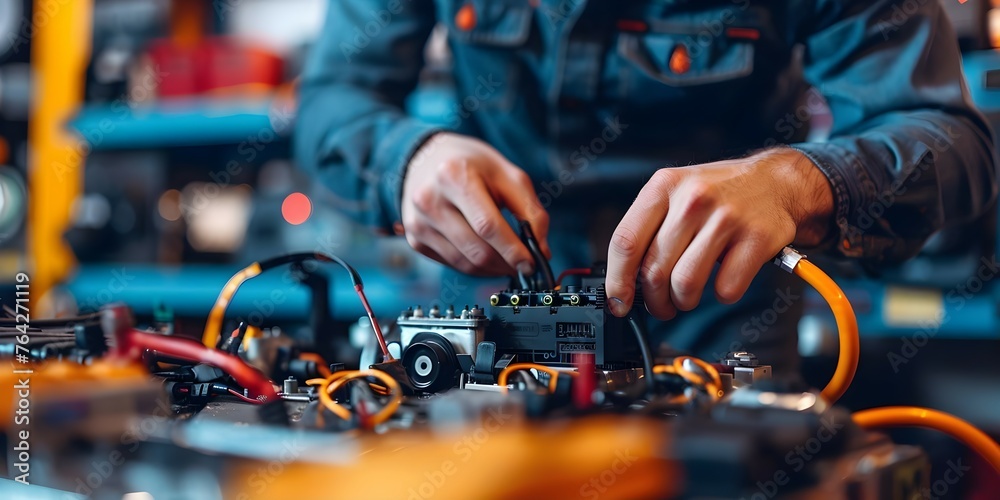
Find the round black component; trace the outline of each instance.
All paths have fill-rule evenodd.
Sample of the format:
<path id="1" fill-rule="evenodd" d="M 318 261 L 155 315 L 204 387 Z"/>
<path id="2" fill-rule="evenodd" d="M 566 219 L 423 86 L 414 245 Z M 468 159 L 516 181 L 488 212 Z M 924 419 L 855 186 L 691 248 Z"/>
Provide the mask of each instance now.
<path id="1" fill-rule="evenodd" d="M 440 392 L 451 388 L 456 385 L 459 372 L 459 364 L 453 347 L 447 339 L 435 333 L 426 332 L 416 335 L 403 354 L 402 363 L 411 382 L 418 389 L 429 392 Z"/>

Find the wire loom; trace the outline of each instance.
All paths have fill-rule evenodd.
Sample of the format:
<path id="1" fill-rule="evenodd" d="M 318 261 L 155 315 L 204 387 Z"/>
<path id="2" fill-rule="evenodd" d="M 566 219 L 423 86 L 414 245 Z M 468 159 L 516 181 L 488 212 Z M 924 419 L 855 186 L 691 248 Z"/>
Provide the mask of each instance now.
<path id="1" fill-rule="evenodd" d="M 365 310 L 376 336 L 385 361 L 389 361 L 393 359 L 389 351 L 382 332 L 377 320 L 364 292 L 362 279 L 356 269 L 338 256 L 317 252 L 305 252 L 285 255 L 253 263 L 233 275 L 224 286 L 211 310 L 203 333 L 202 342 L 207 348 L 216 348 L 223 333 L 222 328 L 227 308 L 241 285 L 248 280 L 266 271 L 286 264 L 299 263 L 310 260 L 336 263 L 345 269 L 349 274 L 355 290 Z"/>
<path id="2" fill-rule="evenodd" d="M 239 358 L 215 349 L 222 334 L 221 329 L 227 307 L 241 284 L 267 270 L 285 264 L 313 260 L 338 263 L 348 271 L 377 337 L 385 359 L 391 360 L 384 338 L 363 290 L 361 279 L 356 270 L 338 257 L 319 253 L 300 253 L 278 257 L 248 266 L 232 277 L 224 287 L 210 313 L 203 336 L 203 346 L 136 331 L 130 327 L 116 329 L 116 349 L 119 353 L 143 347 L 219 366 L 228 372 L 243 386 L 255 392 L 257 400 L 267 401 L 278 397 L 270 381 L 244 363 Z M 821 393 L 821 397 L 832 404 L 846 392 L 856 373 L 860 352 L 860 344 L 856 318 L 852 308 L 844 293 L 831 278 L 793 249 L 786 248 L 774 263 L 800 277 L 818 291 L 830 305 L 838 326 L 840 346 L 837 368 L 830 381 Z M 852 416 L 859 426 L 869 428 L 900 426 L 921 426 L 945 432 L 966 444 L 1000 472 L 1000 446 L 981 431 L 962 419 L 936 410 L 914 407 L 889 407 L 859 411 Z M 372 428 L 387 421 L 402 403 L 402 391 L 398 383 L 386 373 L 376 370 L 334 372 L 325 378 L 309 380 L 310 385 L 319 385 L 319 397 L 323 406 L 342 419 L 352 419 L 351 411 L 333 400 L 331 394 L 351 382 L 376 379 L 385 390 L 378 390 L 390 400 L 374 415 L 361 415 L 363 428 Z M 669 366 L 651 366 L 651 357 L 640 326 L 633 318 L 630 322 L 642 348 L 644 370 L 651 376 L 647 381 L 647 395 L 652 390 L 651 373 L 668 373 L 677 375 L 693 385 L 704 387 L 713 400 L 721 398 L 721 382 L 719 374 L 710 364 L 692 357 L 679 357 Z M 531 364 L 514 364 L 499 373 L 498 382 L 506 393 L 506 382 L 511 372 L 526 369 L 544 371 L 550 375 L 549 391 L 555 391 L 558 373 L 549 367 Z M 709 378 L 690 370 L 684 362 L 690 363 Z"/>

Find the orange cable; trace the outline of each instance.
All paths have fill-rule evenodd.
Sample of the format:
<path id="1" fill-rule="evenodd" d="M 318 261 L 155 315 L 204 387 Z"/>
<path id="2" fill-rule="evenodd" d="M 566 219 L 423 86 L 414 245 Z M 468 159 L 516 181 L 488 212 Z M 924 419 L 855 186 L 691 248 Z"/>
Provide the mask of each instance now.
<path id="1" fill-rule="evenodd" d="M 966 421 L 948 413 L 926 408 L 902 406 L 869 409 L 856 412 L 852 415 L 853 420 L 860 426 L 864 428 L 901 427 L 922 427 L 937 430 L 947 434 L 960 441 L 984 458 L 996 471 L 1000 474 L 1000 445 L 983 432 Z"/>
<path id="2" fill-rule="evenodd" d="M 806 259 L 801 259 L 793 269 L 794 273 L 817 290 L 829 305 L 835 317 L 839 333 L 839 354 L 837 366 L 833 377 L 821 393 L 822 397 L 830 403 L 836 402 L 846 391 L 853 380 L 857 369 L 860 353 L 860 345 L 857 321 L 852 306 L 839 286 L 825 273 Z"/>

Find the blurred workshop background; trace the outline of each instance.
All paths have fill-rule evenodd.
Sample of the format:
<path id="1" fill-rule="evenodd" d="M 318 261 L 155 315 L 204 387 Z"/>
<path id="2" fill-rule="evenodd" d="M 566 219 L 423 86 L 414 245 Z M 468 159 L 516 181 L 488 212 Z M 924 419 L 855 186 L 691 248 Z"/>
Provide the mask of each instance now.
<path id="1" fill-rule="evenodd" d="M 431 296 L 457 302 L 483 293 L 441 282 L 440 267 L 413 253 L 401 238 L 382 238 L 337 213 L 346 204 L 295 168 L 290 151 L 297 80 L 305 55 L 321 29 L 327 0 L 3 0 L 0 4 L 0 272 L 2 304 L 13 296 L 13 276 L 24 269 L 32 274 L 33 317 L 68 315 L 124 300 L 143 317 L 175 318 L 178 329 L 200 332 L 208 310 L 228 277 L 248 262 L 293 250 L 320 250 L 338 253 L 361 270 L 375 311 L 388 317 Z M 1000 434 L 1000 369 L 1000 304 L 996 276 L 997 219 L 994 215 L 936 236 L 918 259 L 872 276 L 852 266 L 830 264 L 857 310 L 864 347 L 858 381 L 843 401 L 847 406 L 904 403 L 930 406 L 959 414 L 995 434 Z M 244 286 L 230 309 L 233 316 L 257 313 L 280 324 L 355 323 L 364 312 L 340 276 L 319 268 L 263 276 Z M 960 37 L 966 74 L 975 101 L 996 127 L 1000 122 L 1000 0 L 943 0 Z M 411 113 L 431 122 L 443 122 L 453 107 L 446 46 L 437 33 L 428 46 L 429 63 L 420 87 L 407 102 Z M 817 297 L 810 299 L 798 333 L 811 380 L 819 386 L 830 375 L 837 351 L 835 330 L 825 304 Z M 814 131 L 829 128 L 830 118 L 822 109 L 810 109 Z M 344 349 L 358 348 L 346 338 Z"/>

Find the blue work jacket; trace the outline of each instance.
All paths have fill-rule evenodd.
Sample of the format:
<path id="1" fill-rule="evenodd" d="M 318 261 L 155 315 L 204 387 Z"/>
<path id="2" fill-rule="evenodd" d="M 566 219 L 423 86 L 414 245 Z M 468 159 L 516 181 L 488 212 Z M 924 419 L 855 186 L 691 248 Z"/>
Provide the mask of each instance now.
<path id="1" fill-rule="evenodd" d="M 325 28 L 302 74 L 295 140 L 298 162 L 337 194 L 356 202 L 356 217 L 389 230 L 399 219 L 400 192 L 407 164 L 415 150 L 437 131 L 452 130 L 483 139 L 532 176 L 544 205 L 585 214 L 592 200 L 618 196 L 626 206 L 656 169 L 737 157 L 764 148 L 787 144 L 806 154 L 831 182 L 835 202 L 835 223 L 826 246 L 839 254 L 871 263 L 895 262 L 913 255 L 930 235 L 947 224 L 977 217 L 993 202 L 996 191 L 992 130 L 972 105 L 962 73 L 956 35 L 937 0 L 338 0 L 330 3 Z M 456 97 L 444 123 L 428 123 L 405 113 L 404 102 L 417 85 L 424 63 L 424 46 L 435 25 L 446 30 Z M 810 90 L 826 101 L 833 118 L 828 140 L 805 142 L 812 114 L 823 107 L 810 98 Z"/>

